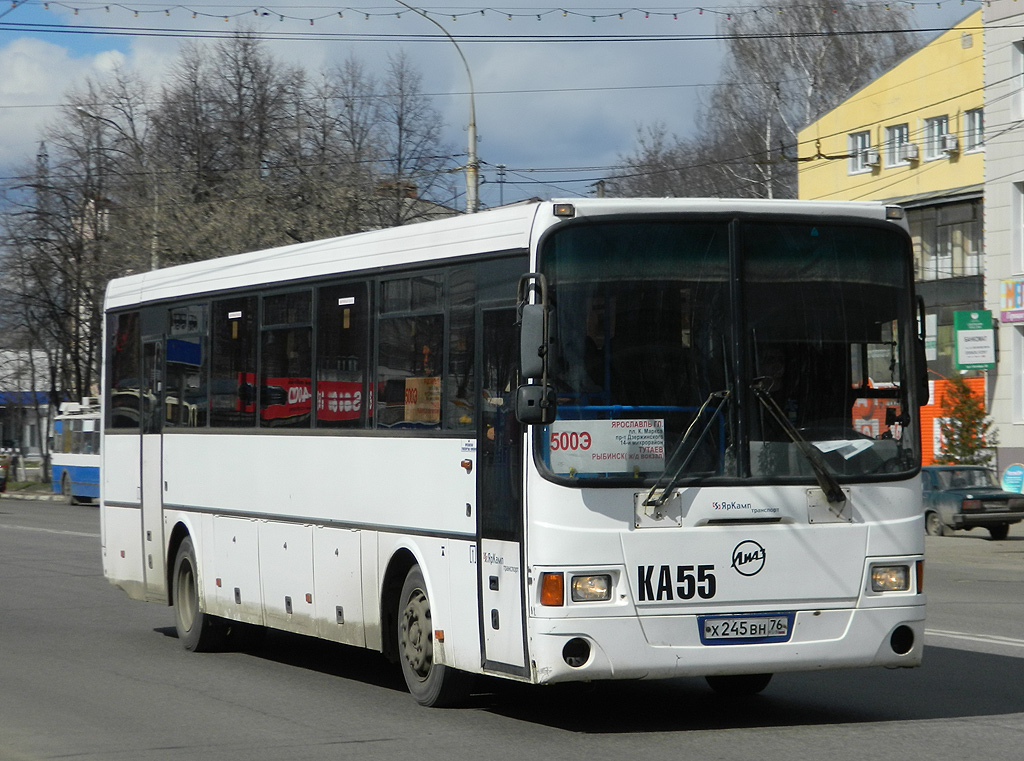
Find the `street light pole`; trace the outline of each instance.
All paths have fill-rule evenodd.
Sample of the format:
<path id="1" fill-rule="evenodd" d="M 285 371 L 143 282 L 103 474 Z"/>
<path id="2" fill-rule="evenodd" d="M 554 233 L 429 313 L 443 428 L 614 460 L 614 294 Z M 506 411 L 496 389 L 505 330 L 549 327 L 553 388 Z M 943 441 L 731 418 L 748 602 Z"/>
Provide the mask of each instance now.
<path id="1" fill-rule="evenodd" d="M 471 71 L 467 61 L 460 47 L 452 35 L 437 21 L 425 12 L 410 5 L 402 0 L 394 0 L 399 4 L 420 15 L 440 29 L 447 38 L 455 47 L 462 61 L 467 75 L 469 86 L 469 110 L 467 160 L 465 167 L 466 181 L 466 213 L 475 213 L 479 207 L 479 163 L 477 157 L 477 142 L 474 89 Z"/>
<path id="2" fill-rule="evenodd" d="M 150 270 L 156 270 L 160 267 L 158 247 L 159 202 L 158 187 L 155 174 L 151 167 L 147 172 L 153 196 L 153 214 L 150 253 Z M 140 165 L 143 164 L 144 150 L 137 138 L 127 133 L 122 127 L 112 120 L 94 113 L 80 105 L 75 107 L 76 111 L 87 118 L 106 123 L 111 126 L 127 140 L 131 143 Z"/>

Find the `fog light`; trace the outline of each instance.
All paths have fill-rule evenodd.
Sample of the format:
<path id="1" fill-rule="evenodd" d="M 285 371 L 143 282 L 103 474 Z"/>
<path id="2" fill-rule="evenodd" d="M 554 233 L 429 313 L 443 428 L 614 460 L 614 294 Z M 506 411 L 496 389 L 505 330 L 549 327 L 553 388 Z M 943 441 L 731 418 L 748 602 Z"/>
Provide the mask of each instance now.
<path id="1" fill-rule="evenodd" d="M 893 630 L 890 640 L 890 645 L 893 651 L 899 655 L 904 655 L 908 653 L 912 650 L 914 643 L 914 633 L 908 626 L 902 625 Z"/>
<path id="2" fill-rule="evenodd" d="M 591 654 L 591 647 L 588 641 L 581 638 L 573 638 L 567 642 L 563 648 L 562 655 L 566 664 L 573 668 L 579 668 L 587 664 Z"/>
<path id="3" fill-rule="evenodd" d="M 871 587 L 873 592 L 882 592 L 905 591 L 909 590 L 909 567 L 905 565 L 895 566 L 876 566 L 872 568 L 871 577 Z"/>
<path id="4" fill-rule="evenodd" d="M 571 581 L 571 598 L 574 602 L 593 601 L 602 601 L 609 600 L 611 596 L 611 576 L 606 574 L 600 575 L 574 576 Z"/>

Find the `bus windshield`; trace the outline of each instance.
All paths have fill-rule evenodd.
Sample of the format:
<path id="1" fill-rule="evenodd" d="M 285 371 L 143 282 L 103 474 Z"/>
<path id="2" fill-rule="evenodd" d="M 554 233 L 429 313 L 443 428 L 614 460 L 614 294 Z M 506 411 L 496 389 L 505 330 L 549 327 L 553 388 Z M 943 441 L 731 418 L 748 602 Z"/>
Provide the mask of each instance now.
<path id="1" fill-rule="evenodd" d="M 579 222 L 553 230 L 541 247 L 540 270 L 548 279 L 552 315 L 551 378 L 558 399 L 557 418 L 538 436 L 539 456 L 548 477 L 585 483 L 712 479 L 813 483 L 823 461 L 828 480 L 905 477 L 918 463 L 915 400 L 911 399 L 914 331 L 907 236 L 896 227 L 821 220 L 688 220 Z"/>

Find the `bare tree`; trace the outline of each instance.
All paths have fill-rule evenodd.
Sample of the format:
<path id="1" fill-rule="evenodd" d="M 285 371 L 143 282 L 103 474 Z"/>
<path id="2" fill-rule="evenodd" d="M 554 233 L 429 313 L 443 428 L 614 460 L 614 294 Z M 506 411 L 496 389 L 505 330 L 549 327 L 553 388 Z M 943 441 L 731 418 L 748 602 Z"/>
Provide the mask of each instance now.
<path id="1" fill-rule="evenodd" d="M 86 153 L 84 163 L 75 156 L 64 156 L 55 169 L 51 166 L 46 144 L 41 145 L 35 168 L 24 173 L 24 181 L 11 196 L 4 223 L 10 239 L 4 262 L 7 319 L 10 336 L 16 336 L 17 348 L 30 352 L 43 351 L 50 376 L 47 385 L 54 406 L 66 396 L 73 398 L 89 395 L 99 382 L 100 328 L 102 293 L 106 283 L 100 258 L 104 214 L 99 170 Z"/>
<path id="2" fill-rule="evenodd" d="M 450 161 L 451 150 L 443 147 L 440 138 L 443 127 L 441 116 L 422 92 L 422 78 L 412 67 L 404 54 L 389 57 L 386 77 L 382 83 L 383 92 L 379 100 L 378 138 L 380 142 L 379 152 L 381 159 L 380 181 L 375 192 L 375 214 L 372 221 L 376 227 L 397 226 L 437 215 L 437 209 L 415 202 L 423 195 L 454 199 L 454 184 L 446 169 Z"/>
<path id="3" fill-rule="evenodd" d="M 727 52 L 720 79 L 703 102 L 697 121 L 702 128 L 695 138 L 667 143 L 640 142 L 623 160 L 622 180 L 616 183 L 620 192 L 631 195 L 644 185 L 635 177 L 642 166 L 661 167 L 653 171 L 671 174 L 671 170 L 700 167 L 700 176 L 711 183 L 713 196 L 792 197 L 796 195 L 795 145 L 797 132 L 864 86 L 913 50 L 915 43 L 908 30 L 908 11 L 901 6 L 856 6 L 849 0 L 843 0 L 824 6 L 808 6 L 800 0 L 784 0 L 775 8 L 735 16 L 721 30 L 728 35 Z M 707 183 L 680 183 L 678 196 L 706 192 Z"/>
<path id="4" fill-rule="evenodd" d="M 70 94 L 58 119 L 46 130 L 36 162 L 3 188 L 7 199 L 0 222 L 5 242 L 1 251 L 4 331 L 29 350 L 45 351 L 53 402 L 90 395 L 98 383 L 103 293 L 109 279 L 131 272 L 293 242 L 406 223 L 452 211 L 430 200 L 450 201 L 454 195 L 451 152 L 441 144 L 441 118 L 421 89 L 421 79 L 403 55 L 392 58 L 382 82 L 369 75 L 355 58 L 317 75 L 276 62 L 256 35 L 244 31 L 211 46 L 185 45 L 162 88 L 154 90 L 121 69 Z"/>

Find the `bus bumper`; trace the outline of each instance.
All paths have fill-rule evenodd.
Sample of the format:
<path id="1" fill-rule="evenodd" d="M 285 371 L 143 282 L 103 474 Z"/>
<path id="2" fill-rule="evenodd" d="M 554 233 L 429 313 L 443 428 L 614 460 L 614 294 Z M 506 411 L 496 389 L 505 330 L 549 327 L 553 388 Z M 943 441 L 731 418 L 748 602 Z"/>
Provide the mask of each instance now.
<path id="1" fill-rule="evenodd" d="M 530 648 L 534 683 L 592 680 L 627 679 L 651 679 L 736 674 L 771 673 L 879 666 L 890 667 L 913 667 L 921 665 L 924 642 L 925 609 L 923 605 L 866 609 L 802 610 L 795 613 L 793 629 L 788 642 L 707 645 L 701 642 L 696 615 L 570 619 L 530 619 Z"/>

